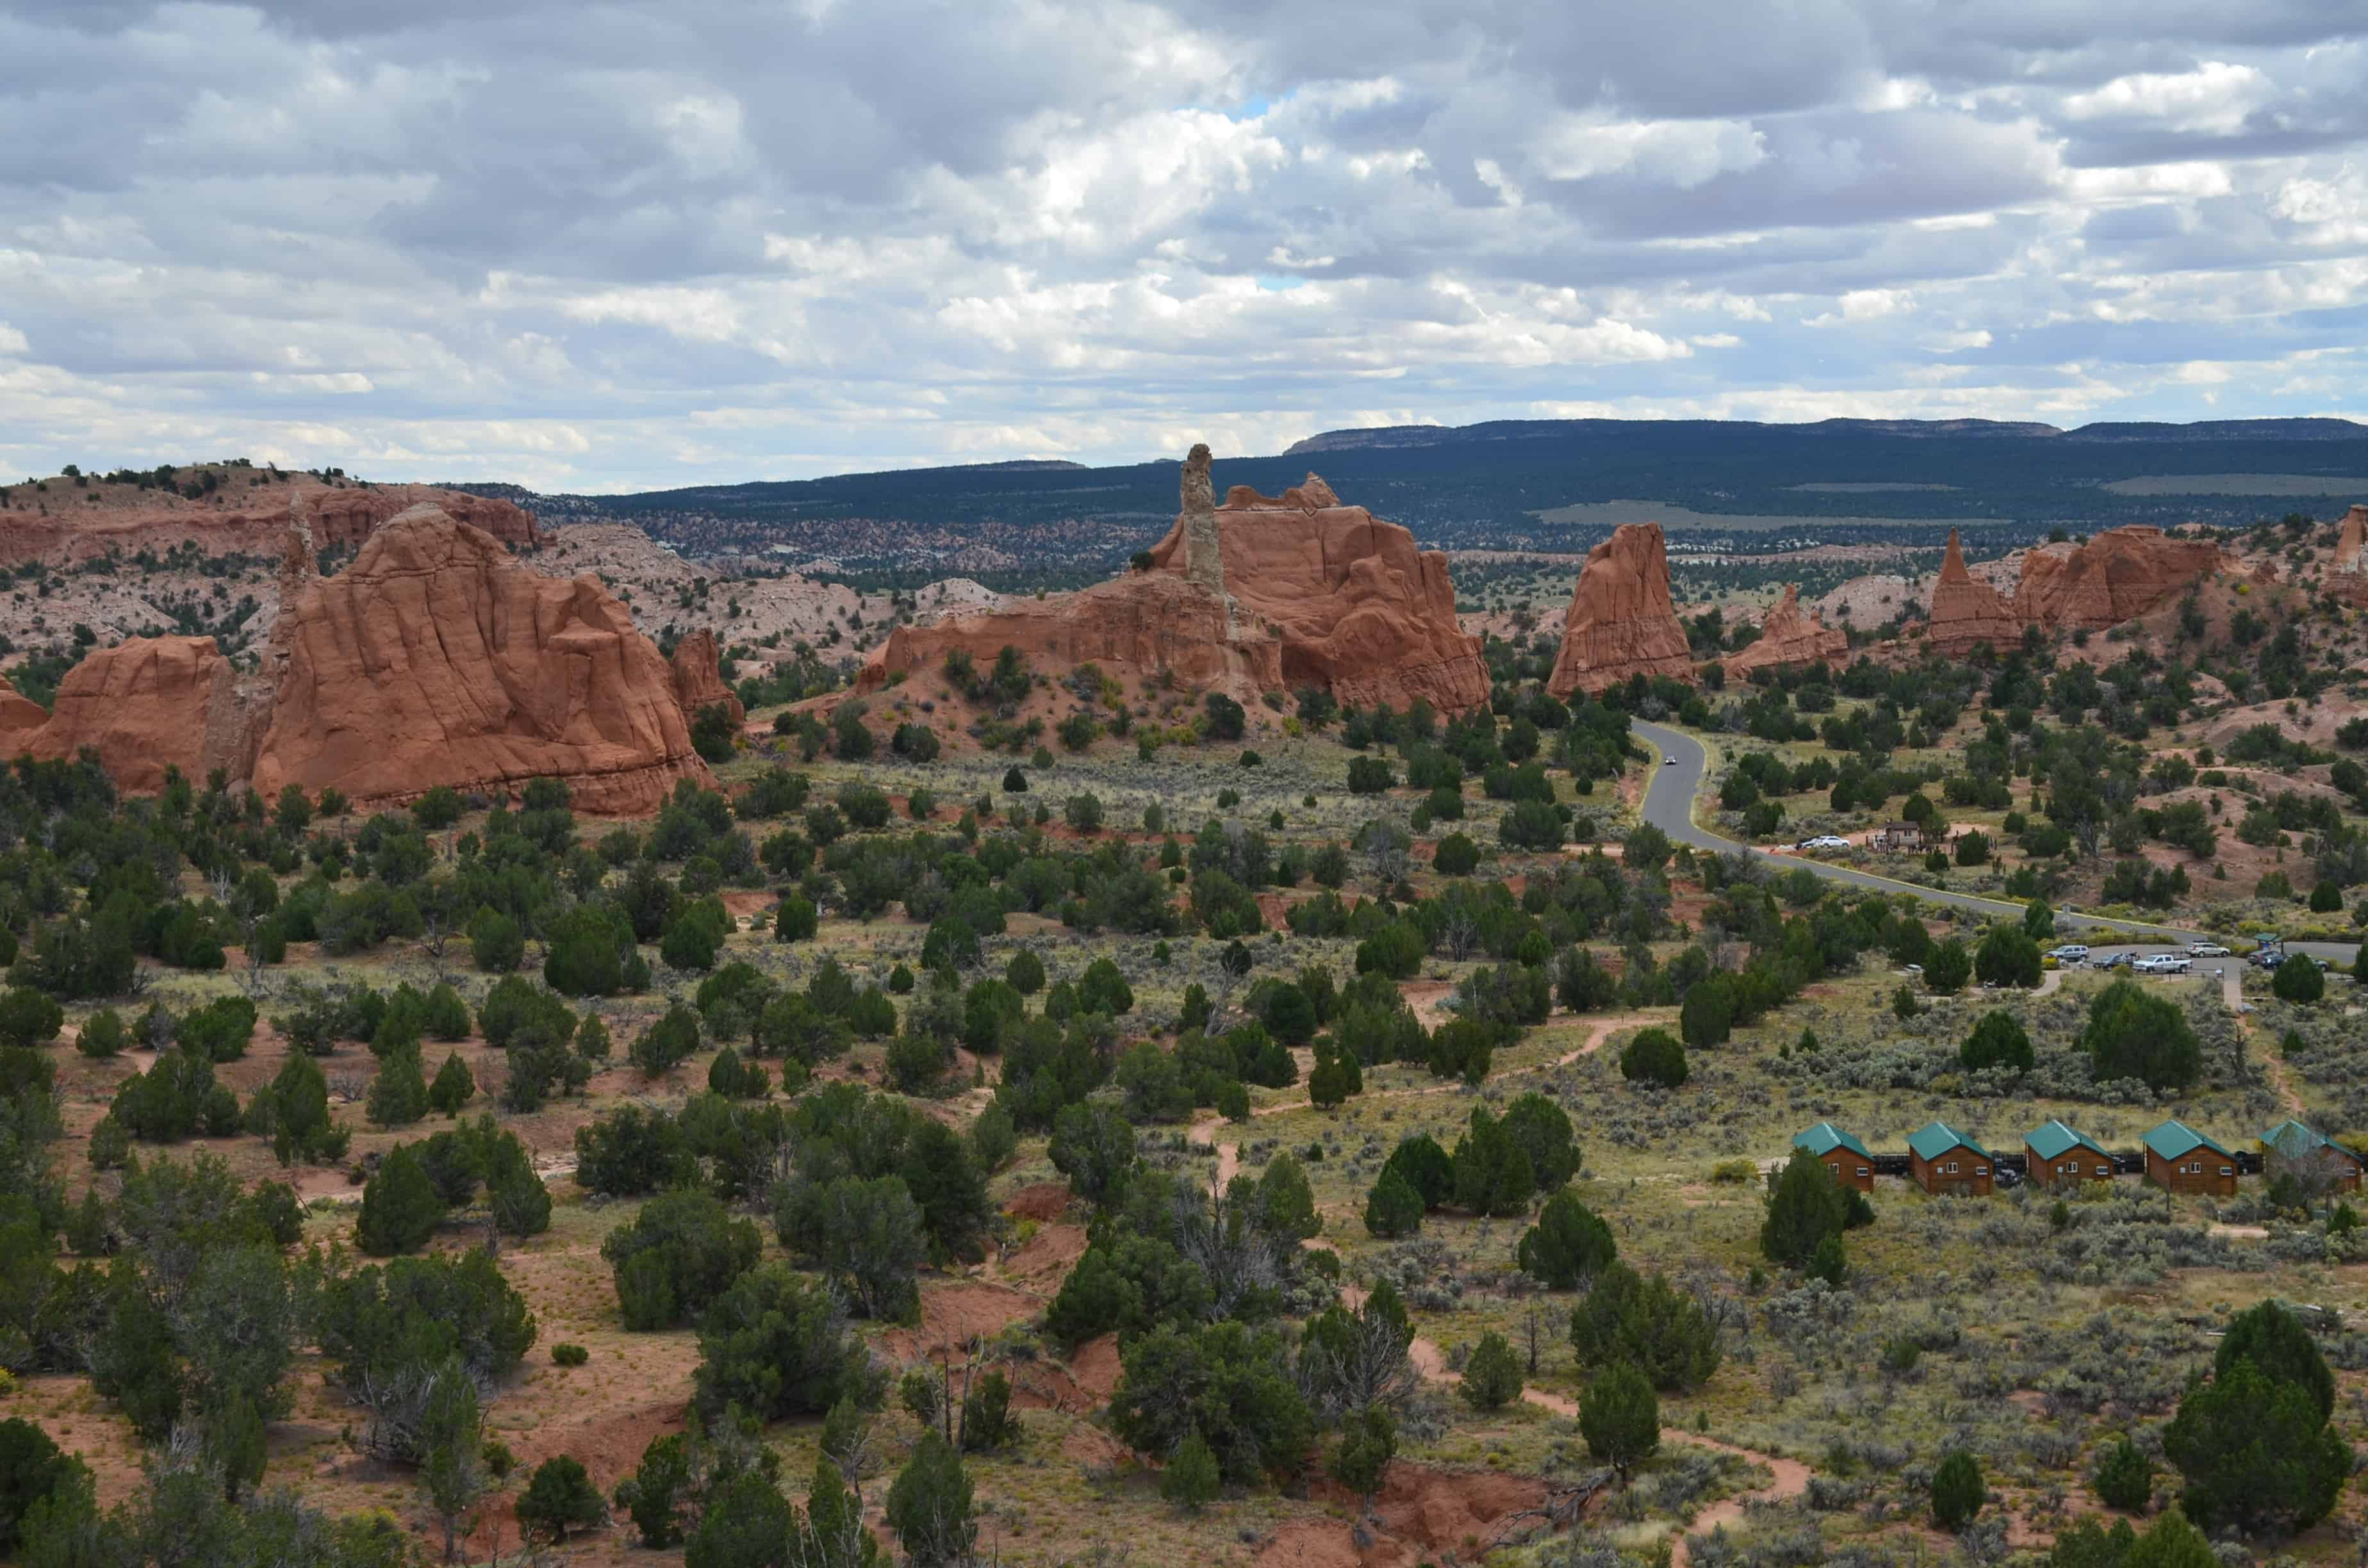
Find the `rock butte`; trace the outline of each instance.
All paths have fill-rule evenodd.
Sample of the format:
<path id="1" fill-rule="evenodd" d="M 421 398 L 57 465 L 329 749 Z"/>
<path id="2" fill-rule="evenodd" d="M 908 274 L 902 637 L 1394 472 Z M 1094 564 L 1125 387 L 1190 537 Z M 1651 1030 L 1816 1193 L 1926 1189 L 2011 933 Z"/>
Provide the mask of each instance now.
<path id="1" fill-rule="evenodd" d="M 1965 566 L 1958 532 L 1952 528 L 1948 537 L 1943 564 L 1932 596 L 1923 642 L 1928 651 L 1957 658 L 1984 644 L 2002 652 L 2020 642 L 2024 625 L 2007 600 L 1996 589 L 1974 577 Z"/>
<path id="2" fill-rule="evenodd" d="M 1796 585 L 1787 584 L 1782 600 L 1769 611 L 1762 622 L 1759 637 L 1747 648 L 1724 661 L 1726 673 L 1733 677 L 1747 676 L 1757 670 L 1793 668 L 1839 659 L 1849 651 L 1849 638 L 1845 631 L 1828 627 L 1816 611 L 1804 611 L 1799 603 Z"/>
<path id="3" fill-rule="evenodd" d="M 426 503 L 511 545 L 531 548 L 543 540 L 531 514 L 506 500 L 415 484 L 332 487 L 304 474 L 247 492 L 227 490 L 223 506 L 158 494 L 124 507 L 79 509 L 63 503 L 46 517 L 14 507 L 0 515 L 0 564 L 37 560 L 70 562 L 148 550 L 165 551 L 189 542 L 207 554 L 277 554 L 290 524 L 308 517 L 317 545 L 359 547 L 377 528 L 413 506 Z"/>
<path id="4" fill-rule="evenodd" d="M 1552 695 L 1565 699 L 1577 690 L 1595 695 L 1636 675 L 1691 680 L 1695 673 L 1687 638 L 1671 602 L 1665 542 L 1658 524 L 1621 524 L 1608 540 L 1588 551 L 1566 613 L 1562 644 L 1546 687 Z"/>
<path id="5" fill-rule="evenodd" d="M 175 767 L 193 783 L 201 784 L 212 767 L 235 768 L 241 741 L 235 725 L 223 722 L 235 712 L 235 671 L 211 638 L 174 636 L 131 640 L 85 655 L 61 681 L 53 709 L 47 713 L 12 690 L 0 711 L 0 743 L 10 756 L 28 754 L 40 760 L 70 760 L 86 747 L 96 752 L 119 790 L 151 793 L 164 787 L 166 767 Z"/>
<path id="6" fill-rule="evenodd" d="M 438 786 L 503 795 L 541 776 L 567 780 L 578 809 L 593 814 L 645 814 L 657 809 L 678 779 L 714 780 L 691 746 L 682 694 L 739 706 L 722 685 L 712 636 L 685 639 L 670 665 L 595 578 L 546 579 L 517 562 L 495 537 L 423 504 L 373 530 L 346 572 L 318 579 L 301 522 L 290 528 L 281 580 L 287 599 L 257 672 L 242 678 L 211 638 L 138 638 L 90 654 L 65 676 L 51 714 L 7 688 L 0 698 L 0 748 L 56 759 L 92 748 L 120 789 L 137 793 L 161 789 L 168 765 L 196 783 L 216 767 L 269 795 L 295 783 L 312 794 L 333 785 L 359 805 L 402 804 Z"/>
<path id="7" fill-rule="evenodd" d="M 581 811 L 630 815 L 655 811 L 677 779 L 714 780 L 690 744 L 688 720 L 677 697 L 677 673 L 633 625 L 629 611 L 593 578 L 547 579 L 517 563 L 495 537 L 425 505 L 396 516 L 373 533 L 344 573 L 311 583 L 287 609 L 287 662 L 256 755 L 251 783 L 268 796 L 293 782 L 311 793 L 334 785 L 358 802 L 405 802 L 438 784 L 466 791 L 506 792 L 541 776 L 566 779 Z"/>
<path id="8" fill-rule="evenodd" d="M 1322 686 L 1344 705 L 1406 707 L 1419 698 L 1443 712 L 1460 712 L 1487 700 L 1488 680 L 1477 642 L 1458 626 L 1448 565 L 1442 553 L 1417 551 L 1408 530 L 1344 503 L 1315 474 L 1274 499 L 1237 485 L 1215 506 L 1207 449 L 1197 446 L 1182 469 L 1178 522 L 1151 552 L 1151 568 L 1076 593 L 917 628 L 899 627 L 858 677 L 858 691 L 877 691 L 896 672 L 934 666 L 957 649 L 984 667 L 1008 644 L 1032 659 L 1069 665 L 1088 662 L 1146 675 L 1164 673 L 1248 703 L 1265 691 Z"/>
<path id="9" fill-rule="evenodd" d="M 2175 539 L 2150 526 L 2128 526 L 2102 531 L 2069 553 L 2037 549 L 2026 556 L 2012 608 L 2019 619 L 2052 630 L 2103 631 L 2145 614 L 2194 581 L 2220 571 L 2224 562 L 2215 542 Z"/>

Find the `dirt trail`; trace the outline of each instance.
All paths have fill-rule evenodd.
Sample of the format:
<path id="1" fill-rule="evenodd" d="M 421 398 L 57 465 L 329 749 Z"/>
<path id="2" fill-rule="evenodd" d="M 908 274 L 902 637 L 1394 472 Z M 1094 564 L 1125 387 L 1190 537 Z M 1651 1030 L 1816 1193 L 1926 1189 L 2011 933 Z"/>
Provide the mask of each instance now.
<path id="1" fill-rule="evenodd" d="M 1579 1046 L 1564 1053 L 1553 1064 L 1557 1067 L 1567 1065 L 1597 1051 L 1611 1035 L 1626 1028 L 1669 1022 L 1666 1013 L 1635 1013 L 1595 1020 L 1591 1025 L 1587 1038 Z"/>
<path id="2" fill-rule="evenodd" d="M 2221 967 L 2223 1000 L 2237 1028 L 2253 1043 L 2253 1057 L 2260 1062 L 2270 1086 L 2283 1108 L 2298 1118 L 2305 1112 L 2304 1103 L 2289 1074 L 2281 1051 L 2264 1048 L 2243 997 L 2243 966 L 2235 960 L 2223 960 Z"/>
<path id="3" fill-rule="evenodd" d="M 1673 1568 L 1684 1568 L 1689 1560 L 1688 1539 L 1741 1520 L 1752 1504 L 1782 1502 L 1804 1494 L 1807 1487 L 1811 1469 L 1800 1461 L 1748 1449 L 1676 1427 L 1663 1427 L 1660 1435 L 1665 1443 L 1681 1443 L 1733 1455 L 1769 1469 L 1773 1478 L 1769 1485 L 1729 1497 L 1699 1512 L 1691 1529 L 1674 1537 L 1670 1562 Z M 1448 1369 L 1443 1352 L 1436 1343 L 1418 1335 L 1409 1343 L 1408 1357 L 1426 1380 L 1452 1385 L 1461 1382 L 1461 1375 Z M 1576 1420 L 1579 1411 L 1575 1400 L 1542 1388 L 1524 1386 L 1521 1400 L 1557 1415 Z M 1360 1309 L 1368 1294 L 1363 1286 L 1344 1283 L 1339 1296 L 1350 1311 Z"/>
<path id="4" fill-rule="evenodd" d="M 1217 1159 L 1216 1185 L 1221 1190 L 1230 1184 L 1239 1166 L 1237 1143 L 1216 1143 L 1215 1139 L 1216 1132 L 1226 1124 L 1224 1118 L 1213 1118 L 1193 1124 L 1188 1131 L 1188 1141 L 1196 1145 L 1214 1148 Z"/>

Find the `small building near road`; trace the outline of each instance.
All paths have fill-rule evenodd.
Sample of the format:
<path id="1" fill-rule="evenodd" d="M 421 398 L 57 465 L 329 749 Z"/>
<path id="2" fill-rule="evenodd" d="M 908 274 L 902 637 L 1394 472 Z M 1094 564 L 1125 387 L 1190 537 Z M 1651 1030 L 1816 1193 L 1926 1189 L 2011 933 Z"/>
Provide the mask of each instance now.
<path id="1" fill-rule="evenodd" d="M 1804 1149 L 1827 1165 L 1841 1185 L 1864 1192 L 1872 1192 L 1873 1182 L 1873 1157 L 1856 1137 L 1827 1121 L 1822 1121 L 1796 1134 L 1792 1144 L 1796 1149 Z"/>
<path id="2" fill-rule="evenodd" d="M 1918 824 L 1901 821 L 1887 824 L 1873 832 L 1868 841 L 1870 848 L 1879 851 L 1894 851 L 1922 852 L 1928 846 L 1924 828 Z"/>
<path id="3" fill-rule="evenodd" d="M 2231 1196 L 2237 1191 L 2237 1175 L 2236 1157 L 2220 1144 L 2173 1118 L 2145 1133 L 2143 1141 L 2147 1178 L 2172 1192 Z"/>
<path id="4" fill-rule="evenodd" d="M 2359 1191 L 2364 1165 L 2368 1163 L 2358 1151 L 2328 1139 L 2300 1120 L 2291 1119 L 2262 1133 L 2259 1141 L 2264 1154 L 2264 1174 L 2272 1177 L 2283 1173 L 2296 1175 L 2316 1193 L 2333 1191 Z"/>
<path id="5" fill-rule="evenodd" d="M 1910 1176 L 1930 1193 L 1987 1197 L 1993 1189 L 1993 1158 L 1975 1139 L 1941 1121 L 1934 1120 L 1912 1134 L 1908 1140 Z"/>
<path id="6" fill-rule="evenodd" d="M 2059 1119 L 2053 1119 L 2025 1134 L 2028 1178 L 2036 1185 L 2062 1187 L 2089 1180 L 2110 1180 L 2117 1170 L 2113 1157 L 2091 1139 Z"/>

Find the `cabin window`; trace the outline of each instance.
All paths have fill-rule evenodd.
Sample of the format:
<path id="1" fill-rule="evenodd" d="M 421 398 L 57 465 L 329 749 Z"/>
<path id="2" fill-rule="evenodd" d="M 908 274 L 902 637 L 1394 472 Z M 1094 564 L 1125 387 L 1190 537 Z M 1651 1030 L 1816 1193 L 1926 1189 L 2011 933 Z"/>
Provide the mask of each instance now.
<path id="1" fill-rule="evenodd" d="M 2225 1165 L 2220 1168 L 2219 1174 L 2223 1176 L 2228 1176 L 2234 1174 L 2233 1167 Z"/>
<path id="2" fill-rule="evenodd" d="M 2100 1177 L 2106 1177 L 2110 1176 L 2110 1168 L 2102 1164 L 2096 1167 L 2096 1175 Z"/>
<path id="3" fill-rule="evenodd" d="M 1989 1173 L 1987 1166 L 1981 1166 L 1977 1165 L 1975 1170 L 1975 1176 L 1987 1176 Z"/>
<path id="4" fill-rule="evenodd" d="M 1861 1166 L 1856 1168 L 1856 1176 L 1862 1177 L 1867 1176 L 1870 1173 L 1868 1167 Z"/>

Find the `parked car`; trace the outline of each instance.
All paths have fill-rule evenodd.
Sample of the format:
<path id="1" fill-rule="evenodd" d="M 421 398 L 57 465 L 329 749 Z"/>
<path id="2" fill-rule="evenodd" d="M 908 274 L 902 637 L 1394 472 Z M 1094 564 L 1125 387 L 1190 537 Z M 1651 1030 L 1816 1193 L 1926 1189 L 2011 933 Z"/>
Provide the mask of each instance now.
<path id="1" fill-rule="evenodd" d="M 2131 966 L 2134 972 L 2154 974 L 2183 974 L 2189 971 L 2192 961 L 2183 954 L 2150 954 L 2135 959 Z"/>
<path id="2" fill-rule="evenodd" d="M 2191 958 L 2230 956 L 2230 949 L 2224 945 L 2208 941 L 2198 941 L 2188 944 L 2186 951 Z"/>
<path id="3" fill-rule="evenodd" d="M 2265 970 L 2273 970 L 2283 963 L 2286 956 L 2282 949 L 2270 948 L 2255 952 L 2250 960 L 2256 967 Z"/>
<path id="4" fill-rule="evenodd" d="M 1674 766 L 1677 760 L 1674 756 L 1665 755 L 1664 761 L 1664 766 Z"/>
<path id="5" fill-rule="evenodd" d="M 2134 955 L 2126 950 L 2104 953 L 2090 960 L 2092 967 L 2107 970 L 2130 967 L 2134 960 Z"/>
<path id="6" fill-rule="evenodd" d="M 1823 850 L 1850 848 L 1850 841 L 1844 837 L 1833 835 L 1819 835 L 1800 841 L 1796 847 L 1802 849 Z"/>
<path id="7" fill-rule="evenodd" d="M 2089 959 L 2090 948 L 2082 944 L 2063 944 L 2050 950 L 2046 956 L 2055 959 L 2061 964 L 2076 964 L 2084 963 Z"/>

